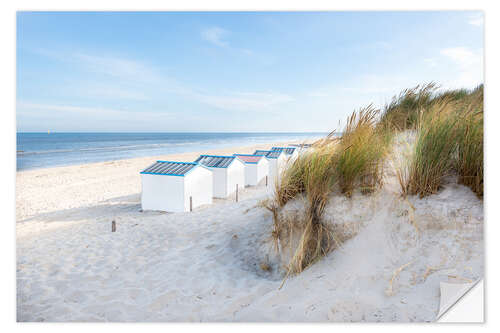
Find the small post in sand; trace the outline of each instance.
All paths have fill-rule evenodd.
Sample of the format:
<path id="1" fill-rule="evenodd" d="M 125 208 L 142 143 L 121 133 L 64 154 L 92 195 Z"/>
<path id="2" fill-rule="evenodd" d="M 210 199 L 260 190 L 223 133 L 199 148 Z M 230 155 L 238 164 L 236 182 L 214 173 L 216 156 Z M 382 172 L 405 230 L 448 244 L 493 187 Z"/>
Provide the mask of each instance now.
<path id="1" fill-rule="evenodd" d="M 190 196 L 190 212 L 192 212 L 192 196 Z"/>
<path id="2" fill-rule="evenodd" d="M 265 180 L 265 184 L 267 188 L 268 185 L 268 175 L 266 175 Z"/>
<path id="3" fill-rule="evenodd" d="M 236 202 L 238 202 L 238 184 L 236 184 Z"/>
<path id="4" fill-rule="evenodd" d="M 112 232 L 115 232 L 116 230 L 116 223 L 113 219 L 112 224 Z"/>

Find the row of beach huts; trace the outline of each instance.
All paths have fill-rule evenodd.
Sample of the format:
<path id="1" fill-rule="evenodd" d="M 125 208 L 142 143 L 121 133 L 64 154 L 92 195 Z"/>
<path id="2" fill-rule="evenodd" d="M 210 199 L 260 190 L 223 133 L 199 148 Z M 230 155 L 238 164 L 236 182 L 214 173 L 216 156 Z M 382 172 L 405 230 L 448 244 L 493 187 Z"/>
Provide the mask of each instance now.
<path id="1" fill-rule="evenodd" d="M 142 180 L 142 191 L 141 200 L 142 210 L 154 210 L 172 212 L 184 212 L 189 211 L 199 206 L 212 203 L 213 198 L 227 198 L 233 194 L 237 195 L 238 190 L 246 186 L 256 186 L 264 183 L 271 188 L 284 166 L 306 150 L 310 145 L 302 144 L 285 147 L 273 147 L 269 150 L 257 150 L 252 154 L 234 154 L 230 156 L 208 155 L 201 155 L 193 162 L 157 161 L 147 168 L 140 172 Z"/>

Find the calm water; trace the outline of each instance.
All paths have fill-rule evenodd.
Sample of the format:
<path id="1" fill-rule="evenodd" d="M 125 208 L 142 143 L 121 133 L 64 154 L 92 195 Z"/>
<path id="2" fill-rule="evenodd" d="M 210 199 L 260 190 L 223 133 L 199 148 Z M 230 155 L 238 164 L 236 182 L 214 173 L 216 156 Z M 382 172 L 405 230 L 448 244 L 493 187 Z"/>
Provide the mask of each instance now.
<path id="1" fill-rule="evenodd" d="M 248 145 L 277 141 L 302 140 L 324 136 L 327 133 L 49 133 L 17 133 L 17 170 L 31 169 L 65 165 L 71 165 L 130 158 L 187 152 L 222 148 L 231 146 Z"/>

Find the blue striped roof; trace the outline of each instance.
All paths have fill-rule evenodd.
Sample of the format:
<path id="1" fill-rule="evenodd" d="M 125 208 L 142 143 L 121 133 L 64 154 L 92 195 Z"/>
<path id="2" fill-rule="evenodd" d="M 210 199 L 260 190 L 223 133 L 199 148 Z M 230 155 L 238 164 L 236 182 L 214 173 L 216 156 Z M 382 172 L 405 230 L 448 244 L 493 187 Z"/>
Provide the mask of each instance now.
<path id="1" fill-rule="evenodd" d="M 139 173 L 144 174 L 166 175 L 175 176 L 184 176 L 198 165 L 196 163 L 188 162 L 163 161 L 162 161 L 158 161 L 153 164 Z"/>
<path id="2" fill-rule="evenodd" d="M 290 144 L 290 146 L 301 148 L 308 148 L 312 147 L 312 144 L 304 143 L 302 144 Z"/>
<path id="3" fill-rule="evenodd" d="M 227 168 L 236 158 L 235 156 L 229 156 L 209 155 L 200 155 L 195 161 L 195 163 L 198 163 L 207 167 L 223 168 Z"/>
<path id="4" fill-rule="evenodd" d="M 289 155 L 293 154 L 296 148 L 292 147 L 272 147 L 272 149 L 270 150 L 274 151 L 279 150 L 284 152 Z"/>
<path id="5" fill-rule="evenodd" d="M 280 150 L 256 150 L 254 153 L 254 155 L 263 155 L 267 157 L 268 158 L 273 158 L 275 159 L 279 157 L 279 155 L 283 152 Z"/>

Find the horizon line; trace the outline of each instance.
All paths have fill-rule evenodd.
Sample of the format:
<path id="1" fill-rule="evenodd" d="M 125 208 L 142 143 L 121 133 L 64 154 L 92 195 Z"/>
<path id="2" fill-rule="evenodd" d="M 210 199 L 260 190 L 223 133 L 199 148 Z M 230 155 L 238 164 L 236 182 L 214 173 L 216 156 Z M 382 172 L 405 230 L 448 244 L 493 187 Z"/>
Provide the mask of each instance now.
<path id="1" fill-rule="evenodd" d="M 261 132 L 257 131 L 197 131 L 137 131 L 52 131 L 47 135 L 59 133 L 102 133 L 106 134 L 107 133 L 111 134 L 116 133 L 152 133 L 156 134 L 173 133 L 229 133 L 227 134 L 234 133 L 253 133 L 257 134 L 264 133 L 282 134 L 293 133 L 302 133 L 306 134 L 311 133 L 329 133 L 332 131 L 265 131 Z M 25 133 L 47 133 L 47 131 L 16 131 L 16 134 Z"/>

